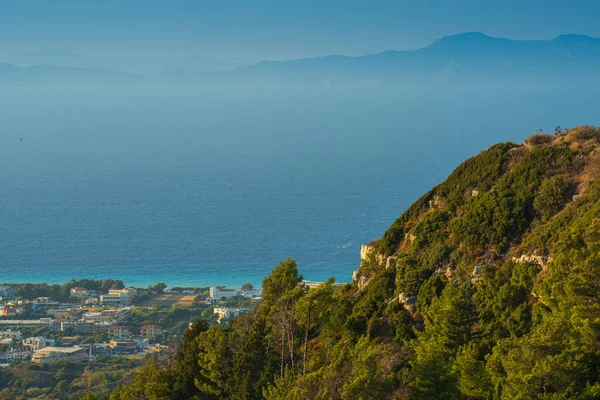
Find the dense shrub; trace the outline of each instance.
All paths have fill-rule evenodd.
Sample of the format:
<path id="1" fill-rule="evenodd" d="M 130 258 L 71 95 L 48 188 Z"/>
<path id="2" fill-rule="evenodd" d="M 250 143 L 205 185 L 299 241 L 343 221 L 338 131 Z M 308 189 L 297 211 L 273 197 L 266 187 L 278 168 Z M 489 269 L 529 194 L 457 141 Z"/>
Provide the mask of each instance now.
<path id="1" fill-rule="evenodd" d="M 543 220 L 547 220 L 559 212 L 564 207 L 568 200 L 568 195 L 569 185 L 562 176 L 555 176 L 549 179 L 548 179 L 543 182 L 537 195 L 534 201 L 534 205 L 536 212 Z"/>
<path id="2" fill-rule="evenodd" d="M 570 129 L 567 132 L 565 139 L 568 142 L 583 142 L 592 139 L 600 139 L 600 129 L 590 125 L 586 125 Z"/>
<path id="3" fill-rule="evenodd" d="M 531 146 L 535 146 L 539 145 L 552 143 L 554 139 L 555 139 L 553 135 L 547 134 L 536 134 L 529 136 L 524 142 L 524 144 Z"/>

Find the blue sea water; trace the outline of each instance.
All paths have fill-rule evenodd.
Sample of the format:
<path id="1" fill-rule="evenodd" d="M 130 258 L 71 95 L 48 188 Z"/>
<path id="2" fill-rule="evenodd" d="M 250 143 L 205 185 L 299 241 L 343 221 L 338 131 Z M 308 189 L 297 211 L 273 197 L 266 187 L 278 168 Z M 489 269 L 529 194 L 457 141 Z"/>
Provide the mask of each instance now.
<path id="1" fill-rule="evenodd" d="M 551 131 L 555 125 L 600 124 L 593 88 L 518 88 L 322 88 L 250 89 L 179 87 L 104 87 L 0 87 L 0 282 L 63 282 L 75 278 L 116 278 L 137 286 L 163 281 L 170 285 L 259 284 L 278 262 L 292 256 L 307 280 L 323 280 L 334 275 L 339 282 L 347 282 L 359 264 L 360 245 L 380 236 L 411 202 L 447 176 L 460 162 L 499 141 L 520 141 L 541 127 Z"/>

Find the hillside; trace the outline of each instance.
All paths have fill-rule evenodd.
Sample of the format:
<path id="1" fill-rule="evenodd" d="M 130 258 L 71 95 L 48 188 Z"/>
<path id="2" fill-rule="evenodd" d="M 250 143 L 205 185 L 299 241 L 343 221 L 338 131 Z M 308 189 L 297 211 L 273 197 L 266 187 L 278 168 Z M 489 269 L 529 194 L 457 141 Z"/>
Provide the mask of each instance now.
<path id="1" fill-rule="evenodd" d="M 363 249 L 364 260 L 355 274 L 356 283 L 335 287 L 332 280 L 312 290 L 299 284 L 302 278 L 293 259 L 282 262 L 263 282 L 264 301 L 255 312 L 224 327 L 209 327 L 198 321 L 186 334 L 174 362 L 166 365 L 150 361 L 129 384 L 113 393 L 112 399 L 221 399 L 425 399 L 600 398 L 600 326 L 600 130 L 586 125 L 549 135 L 539 134 L 529 137 L 523 144 L 501 143 L 462 163 L 449 177 L 409 207 L 379 239 Z"/>

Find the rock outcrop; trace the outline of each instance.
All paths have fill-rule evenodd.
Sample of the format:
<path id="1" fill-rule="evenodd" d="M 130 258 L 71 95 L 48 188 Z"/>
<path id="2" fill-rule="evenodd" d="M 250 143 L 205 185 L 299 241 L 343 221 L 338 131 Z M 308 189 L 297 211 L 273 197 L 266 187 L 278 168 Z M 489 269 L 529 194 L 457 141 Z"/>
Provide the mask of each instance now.
<path id="1" fill-rule="evenodd" d="M 357 285 L 359 290 L 362 291 L 367 285 L 370 281 L 370 278 L 365 276 L 361 276 L 358 278 Z"/>
<path id="2" fill-rule="evenodd" d="M 413 315 L 416 311 L 416 300 L 417 300 L 416 296 L 409 296 L 404 293 L 400 293 L 398 296 L 398 301 L 402 306 L 403 304 L 404 309 L 408 311 Z"/>
<path id="3" fill-rule="evenodd" d="M 474 284 L 480 283 L 479 282 L 481 278 L 482 272 L 484 266 L 482 265 L 476 265 L 473 270 L 472 273 L 472 277 L 471 282 Z"/>
<path id="4" fill-rule="evenodd" d="M 515 262 L 524 264 L 527 263 L 532 264 L 536 264 L 545 269 L 549 263 L 553 261 L 553 256 L 543 256 L 523 254 L 519 257 L 514 257 L 511 259 Z"/>
<path id="5" fill-rule="evenodd" d="M 362 244 L 360 254 L 361 260 L 366 260 L 370 254 L 376 250 L 375 247 L 369 244 Z"/>

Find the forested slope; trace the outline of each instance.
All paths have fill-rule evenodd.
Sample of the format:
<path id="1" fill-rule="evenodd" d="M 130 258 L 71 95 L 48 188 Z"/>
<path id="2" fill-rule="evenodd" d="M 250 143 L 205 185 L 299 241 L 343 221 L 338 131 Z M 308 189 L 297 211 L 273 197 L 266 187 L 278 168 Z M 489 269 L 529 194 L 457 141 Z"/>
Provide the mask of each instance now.
<path id="1" fill-rule="evenodd" d="M 356 274 L 356 283 L 336 287 L 332 280 L 312 290 L 301 286 L 302 277 L 293 259 L 284 261 L 263 281 L 264 301 L 253 313 L 223 327 L 209 327 L 199 321 L 187 332 L 176 360 L 168 366 L 151 361 L 139 371 L 134 381 L 112 394 L 113 399 L 222 399 L 425 399 L 600 398 L 600 305 L 600 130 L 586 125 L 552 135 L 534 135 L 521 144 L 501 143 L 464 162 L 444 181 L 408 208 L 370 249 Z"/>

